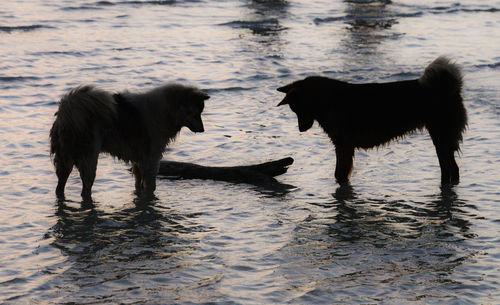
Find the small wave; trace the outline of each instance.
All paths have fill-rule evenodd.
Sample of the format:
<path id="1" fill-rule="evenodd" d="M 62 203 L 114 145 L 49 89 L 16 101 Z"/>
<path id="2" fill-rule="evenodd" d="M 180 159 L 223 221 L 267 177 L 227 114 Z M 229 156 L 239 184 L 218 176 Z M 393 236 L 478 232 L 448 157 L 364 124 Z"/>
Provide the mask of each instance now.
<path id="1" fill-rule="evenodd" d="M 255 34 L 265 35 L 281 31 L 288 29 L 280 24 L 278 19 L 274 18 L 268 18 L 270 19 L 254 20 L 246 20 L 248 21 L 241 20 L 233 21 L 225 23 L 219 24 L 222 26 L 229 26 L 236 29 L 249 29 Z"/>
<path id="2" fill-rule="evenodd" d="M 406 80 L 419 78 L 421 75 L 421 73 L 413 72 L 400 72 L 398 73 L 392 74 L 387 76 L 383 76 L 382 79 L 387 80 Z"/>
<path id="3" fill-rule="evenodd" d="M 496 62 L 496 63 L 487 64 L 483 64 L 475 65 L 476 68 L 487 68 L 498 69 L 500 66 L 500 62 Z"/>
<path id="4" fill-rule="evenodd" d="M 140 5 L 173 5 L 177 3 L 177 1 L 175 0 L 157 0 L 155 1 L 123 1 L 118 4 Z"/>
<path id="5" fill-rule="evenodd" d="M 225 92 L 229 92 L 246 91 L 255 89 L 254 87 L 248 88 L 236 86 L 235 87 L 217 88 L 213 88 L 203 89 L 203 91 L 209 94 L 216 93 Z"/>
<path id="6" fill-rule="evenodd" d="M 353 26 L 357 26 L 377 28 L 386 28 L 391 26 L 397 23 L 397 19 L 402 18 L 406 18 L 419 17 L 423 15 L 423 12 L 407 13 L 388 13 L 385 15 L 375 18 L 359 18 L 359 16 L 339 16 L 335 17 L 315 18 L 313 21 L 315 25 L 321 25 L 327 23 L 332 23 L 336 22 L 341 21 Z"/>
<path id="7" fill-rule="evenodd" d="M 320 25 L 342 21 L 352 26 L 356 26 L 372 28 L 387 28 L 397 23 L 397 19 L 406 18 L 420 17 L 425 14 L 451 14 L 463 12 L 464 13 L 496 13 L 500 11 L 500 8 L 479 5 L 477 6 L 464 6 L 459 3 L 455 3 L 448 6 L 437 6 L 433 7 L 415 6 L 400 4 L 394 4 L 390 1 L 366 0 L 357 0 L 349 1 L 346 2 L 365 5 L 366 4 L 370 5 L 380 3 L 384 5 L 389 4 L 394 5 L 395 11 L 389 11 L 389 10 L 382 15 L 373 17 L 361 18 L 358 16 L 347 15 L 343 16 L 322 17 L 314 18 L 313 22 L 316 25 Z"/>
<path id="8" fill-rule="evenodd" d="M 115 3 L 108 1 L 100 1 L 96 3 L 96 5 L 105 6 L 114 6 L 115 4 Z"/>
<path id="9" fill-rule="evenodd" d="M 408 13 L 398 13 L 393 15 L 393 17 L 400 18 L 404 18 L 419 17 L 423 15 L 423 13 L 419 11 L 420 12 Z"/>
<path id="10" fill-rule="evenodd" d="M 225 26 L 229 26 L 235 28 L 245 28 L 256 27 L 264 25 L 272 25 L 279 24 L 279 23 L 278 19 L 274 18 L 269 18 L 271 19 L 257 20 L 250 20 L 246 21 L 238 20 L 220 24 L 220 25 Z"/>
<path id="11" fill-rule="evenodd" d="M 349 3 L 358 4 L 368 4 L 372 5 L 377 4 L 383 5 L 390 4 L 393 2 L 390 0 L 346 0 L 345 2 Z"/>
<path id="12" fill-rule="evenodd" d="M 71 11 L 72 10 L 97 10 L 104 9 L 101 7 L 108 6 L 113 6 L 117 4 L 109 1 L 97 1 L 99 2 L 84 4 L 80 6 L 74 6 L 62 7 L 61 10 Z"/>
<path id="13" fill-rule="evenodd" d="M 324 23 L 328 23 L 340 21 L 344 21 L 348 18 L 345 16 L 341 16 L 337 17 L 333 17 L 319 18 L 315 18 L 313 22 L 315 23 L 313 24 L 319 25 Z"/>
<path id="14" fill-rule="evenodd" d="M 0 76 L 0 82 L 20 82 L 34 80 L 38 80 L 41 78 L 29 76 Z"/>
<path id="15" fill-rule="evenodd" d="M 85 5 L 77 6 L 69 6 L 61 7 L 60 9 L 63 11 L 68 11 L 87 10 L 101 10 L 102 8 L 98 6 L 100 5 L 88 4 L 83 4 Z"/>
<path id="16" fill-rule="evenodd" d="M 391 0 L 343 0 L 347 3 L 353 4 L 356 5 L 376 6 L 384 6 L 389 4 L 393 4 Z"/>
<path id="17" fill-rule="evenodd" d="M 33 31 L 42 28 L 51 28 L 50 26 L 35 24 L 36 25 L 18 26 L 0 26 L 0 32 L 5 32 L 10 33 L 16 31 L 25 31 L 23 32 Z"/>
<path id="18" fill-rule="evenodd" d="M 493 13 L 500 12 L 500 8 L 496 8 L 492 7 L 493 8 L 477 9 L 463 9 L 464 12 L 484 12 Z"/>
<path id="19" fill-rule="evenodd" d="M 367 19 L 352 19 L 345 22 L 350 25 L 353 29 L 387 29 L 398 23 L 397 19 L 393 18 L 384 18 L 378 19 L 374 18 L 370 19 L 366 18 Z"/>
<path id="20" fill-rule="evenodd" d="M 463 12 L 470 13 L 495 13 L 500 11 L 500 8 L 492 7 L 479 6 L 475 7 L 471 7 L 463 6 L 459 3 L 455 3 L 449 6 L 442 6 L 432 7 L 430 8 L 430 12 L 434 14 L 451 14 Z"/>
<path id="21" fill-rule="evenodd" d="M 128 1 L 119 1 L 115 2 L 109 1 L 99 1 L 94 3 L 86 4 L 79 6 L 71 6 L 60 8 L 63 10 L 99 10 L 104 8 L 102 7 L 106 7 L 118 5 L 135 5 L 133 6 L 142 5 L 173 5 L 181 3 L 194 2 L 201 2 L 198 0 L 191 0 L 179 2 L 178 0 L 153 0 L 145 1 L 133 0 Z"/>
<path id="22" fill-rule="evenodd" d="M 97 5 L 93 5 L 85 4 L 86 5 L 78 6 L 72 6 L 62 7 L 61 10 L 65 11 L 82 10 L 98 10 L 103 9 Z"/>
<path id="23" fill-rule="evenodd" d="M 37 56 L 42 56 L 61 55 L 65 55 L 70 56 L 81 57 L 85 55 L 81 52 L 75 51 L 47 51 L 45 52 L 34 52 L 30 53 L 30 55 Z"/>
<path id="24" fill-rule="evenodd" d="M 495 13 L 500 11 L 500 9 L 498 8 L 487 8 L 483 9 L 477 8 L 478 9 L 470 8 L 472 9 L 466 8 L 443 8 L 439 7 L 431 10 L 432 14 L 450 14 L 463 12 L 468 13 L 480 13 L 484 12 L 489 13 Z"/>

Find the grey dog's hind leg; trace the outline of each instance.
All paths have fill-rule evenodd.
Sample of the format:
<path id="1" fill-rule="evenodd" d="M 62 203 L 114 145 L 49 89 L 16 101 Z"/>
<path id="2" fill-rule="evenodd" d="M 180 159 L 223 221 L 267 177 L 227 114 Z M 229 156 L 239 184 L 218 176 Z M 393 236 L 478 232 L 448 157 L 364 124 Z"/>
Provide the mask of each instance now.
<path id="1" fill-rule="evenodd" d="M 94 153 L 86 156 L 78 161 L 77 160 L 76 165 L 80 173 L 80 177 L 83 185 L 81 195 L 84 201 L 91 200 L 91 190 L 95 179 L 97 166 L 98 157 L 98 153 Z"/>
<path id="2" fill-rule="evenodd" d="M 64 192 L 66 183 L 74 165 L 72 160 L 68 159 L 65 160 L 61 159 L 57 154 L 54 159 L 54 162 L 56 170 L 56 174 L 58 178 L 58 183 L 56 189 L 56 194 L 57 198 L 61 199 L 64 198 Z"/>

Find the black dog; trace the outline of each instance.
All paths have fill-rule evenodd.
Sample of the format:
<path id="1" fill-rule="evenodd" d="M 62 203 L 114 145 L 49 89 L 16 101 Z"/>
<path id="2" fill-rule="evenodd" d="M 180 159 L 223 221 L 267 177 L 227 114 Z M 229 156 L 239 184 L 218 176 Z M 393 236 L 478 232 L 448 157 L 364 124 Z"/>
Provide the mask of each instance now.
<path id="1" fill-rule="evenodd" d="M 177 84 L 168 84 L 142 93 L 133 93 L 127 92 L 115 94 L 90 86 L 76 88 L 62 98 L 50 133 L 52 154 L 58 180 L 56 193 L 59 198 L 63 198 L 65 185 L 74 165 L 78 168 L 83 185 L 81 194 L 84 200 L 91 200 L 91 190 L 95 177 L 99 153 L 104 152 L 133 165 L 133 173 L 135 177 L 135 187 L 138 195 L 152 195 L 156 187 L 156 176 L 158 172 L 160 160 L 167 144 L 173 140 L 184 125 L 194 132 L 204 132 L 201 114 L 204 108 L 204 101 L 210 97 L 198 89 Z"/>
<path id="2" fill-rule="evenodd" d="M 300 132 L 309 130 L 315 119 L 328 135 L 335 146 L 337 159 L 335 174 L 336 180 L 341 184 L 347 182 L 352 168 L 355 148 L 367 149 L 382 145 L 418 130 L 427 129 L 435 146 L 441 169 L 441 184 L 456 184 L 459 180 L 459 170 L 454 157 L 454 152 L 459 151 L 463 133 L 467 125 L 467 116 L 461 96 L 462 76 L 458 66 L 445 57 L 439 57 L 427 67 L 423 75 L 418 79 L 386 83 L 354 84 L 319 76 L 308 77 L 277 89 L 287 95 L 277 106 L 288 104 L 297 115 Z"/>

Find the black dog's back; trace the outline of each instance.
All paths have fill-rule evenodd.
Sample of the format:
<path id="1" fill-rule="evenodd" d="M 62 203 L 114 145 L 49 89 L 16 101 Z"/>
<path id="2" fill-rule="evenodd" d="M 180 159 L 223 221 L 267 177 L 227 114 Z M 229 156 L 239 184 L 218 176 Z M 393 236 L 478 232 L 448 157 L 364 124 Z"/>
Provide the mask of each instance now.
<path id="1" fill-rule="evenodd" d="M 310 104 L 309 107 L 319 107 L 315 109 L 310 109 L 311 112 L 315 112 L 315 118 L 334 143 L 350 145 L 365 149 L 384 144 L 409 132 L 423 128 L 428 118 L 427 114 L 432 102 L 432 96 L 429 91 L 421 86 L 417 80 L 386 83 L 360 84 L 345 83 L 339 86 L 337 82 L 322 91 L 329 91 L 321 97 L 319 105 Z"/>

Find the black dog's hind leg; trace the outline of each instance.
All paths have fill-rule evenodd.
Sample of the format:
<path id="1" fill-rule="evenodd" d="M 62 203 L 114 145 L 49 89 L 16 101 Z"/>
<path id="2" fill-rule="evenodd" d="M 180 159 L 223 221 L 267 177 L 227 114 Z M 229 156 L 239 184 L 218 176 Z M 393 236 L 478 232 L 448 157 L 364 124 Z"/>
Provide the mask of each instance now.
<path id="1" fill-rule="evenodd" d="M 450 180 L 451 184 L 458 184 L 460 179 L 459 176 L 459 169 L 454 157 L 454 152 L 451 152 L 450 159 Z"/>
<path id="2" fill-rule="evenodd" d="M 73 167 L 73 162 L 72 160 L 68 158 L 63 160 L 62 158 L 57 155 L 56 155 L 54 159 L 54 162 L 56 170 L 56 174 L 58 178 L 58 183 L 56 189 L 56 194 L 57 198 L 61 199 L 64 198 L 64 192 L 66 183 L 71 172 Z"/>
<path id="3" fill-rule="evenodd" d="M 454 157 L 454 152 L 458 150 L 459 145 L 458 140 L 454 140 L 453 136 L 440 131 L 445 128 L 442 125 L 440 129 L 428 128 L 431 137 L 435 146 L 441 170 L 441 185 L 452 184 L 459 184 L 459 169 Z"/>
<path id="4" fill-rule="evenodd" d="M 441 185 L 452 184 L 459 184 L 459 169 L 454 157 L 454 150 L 447 147 L 442 147 L 440 144 L 436 145 L 436 150 L 441 170 Z"/>
<path id="5" fill-rule="evenodd" d="M 348 180 L 353 168 L 354 147 L 346 146 L 342 146 L 336 145 L 336 159 L 335 178 L 339 184 L 345 184 Z"/>

